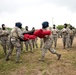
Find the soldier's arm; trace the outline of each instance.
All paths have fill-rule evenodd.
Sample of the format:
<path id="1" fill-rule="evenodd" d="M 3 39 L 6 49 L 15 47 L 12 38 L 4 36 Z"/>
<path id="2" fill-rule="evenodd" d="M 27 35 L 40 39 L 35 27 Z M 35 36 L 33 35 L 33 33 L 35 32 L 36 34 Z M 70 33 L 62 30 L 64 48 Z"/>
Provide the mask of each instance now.
<path id="1" fill-rule="evenodd" d="M 18 28 L 17 31 L 19 38 L 24 39 L 24 37 L 21 30 Z"/>
<path id="2" fill-rule="evenodd" d="M 7 29 L 5 35 L 9 35 L 10 33 L 9 29 L 8 31 Z"/>

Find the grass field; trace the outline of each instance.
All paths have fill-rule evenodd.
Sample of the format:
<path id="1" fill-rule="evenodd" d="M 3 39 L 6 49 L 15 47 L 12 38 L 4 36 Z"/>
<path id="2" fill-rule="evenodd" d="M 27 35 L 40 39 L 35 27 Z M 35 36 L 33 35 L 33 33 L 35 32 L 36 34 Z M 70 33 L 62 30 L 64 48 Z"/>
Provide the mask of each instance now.
<path id="1" fill-rule="evenodd" d="M 48 51 L 47 52 L 45 57 L 45 61 L 43 62 L 38 61 L 41 56 L 41 50 L 39 49 L 35 49 L 34 48 L 33 53 L 27 52 L 26 54 L 25 49 L 25 47 L 22 53 L 21 54 L 21 58 L 20 58 L 22 62 L 20 63 L 15 63 L 15 58 L 16 56 L 15 49 L 11 56 L 11 59 L 9 61 L 5 61 L 5 57 L 3 53 L 2 47 L 0 45 L 0 75 L 76 75 L 76 37 L 74 40 L 73 47 L 68 50 L 69 49 L 63 49 L 62 44 L 62 40 L 60 37 L 58 40 L 58 44 L 56 49 L 57 51 L 58 52 L 62 54 L 62 56 L 60 60 L 57 60 L 57 56 L 52 54 Z"/>

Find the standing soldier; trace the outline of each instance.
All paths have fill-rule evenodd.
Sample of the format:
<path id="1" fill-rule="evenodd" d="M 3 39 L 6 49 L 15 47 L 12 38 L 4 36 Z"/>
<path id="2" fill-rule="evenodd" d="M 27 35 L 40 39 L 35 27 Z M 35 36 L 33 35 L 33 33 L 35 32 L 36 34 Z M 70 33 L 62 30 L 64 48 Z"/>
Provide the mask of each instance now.
<path id="1" fill-rule="evenodd" d="M 70 42 L 69 30 L 68 26 L 65 22 L 64 27 L 62 30 L 63 43 L 63 48 L 65 49 L 66 44 L 68 49 L 70 46 L 69 40 Z"/>
<path id="2" fill-rule="evenodd" d="M 73 42 L 74 38 L 74 34 L 75 34 L 72 26 L 70 24 L 70 29 L 69 33 L 70 37 L 70 47 L 72 47 Z"/>
<path id="3" fill-rule="evenodd" d="M 1 44 L 3 48 L 5 55 L 8 53 L 6 51 L 8 43 L 8 38 L 9 32 L 5 26 L 5 24 L 2 24 L 2 28 L 0 32 L 0 36 Z"/>
<path id="4" fill-rule="evenodd" d="M 54 48 L 56 48 L 57 44 L 57 40 L 58 34 L 58 30 L 57 30 L 55 25 L 53 25 L 52 33 L 52 37 L 54 45 Z"/>
<path id="5" fill-rule="evenodd" d="M 16 63 L 20 62 L 19 61 L 21 50 L 21 43 L 20 39 L 23 39 L 24 38 L 22 34 L 21 27 L 22 29 L 22 24 L 20 22 L 16 22 L 18 23 L 15 23 L 15 27 L 11 30 L 10 37 L 10 45 L 6 58 L 6 60 L 9 60 L 9 57 L 12 53 L 14 46 L 16 49 Z"/>
<path id="6" fill-rule="evenodd" d="M 37 43 L 38 38 L 34 38 L 36 39 L 32 39 L 32 44 L 34 49 L 35 47 L 36 45 L 36 48 L 38 48 L 38 44 Z M 35 30 L 34 26 L 32 29 L 33 30 Z"/>
<path id="7" fill-rule="evenodd" d="M 50 35 L 46 35 L 43 39 L 44 39 L 44 43 L 42 51 L 42 56 L 40 60 L 40 61 L 44 61 L 45 54 L 47 51 L 48 49 L 52 54 L 56 54 L 58 58 L 58 61 L 60 59 L 61 55 L 62 54 L 57 53 L 55 49 L 52 48 L 52 41 Z M 44 30 L 48 30 L 49 25 L 50 24 L 46 21 L 42 23 L 42 27 Z"/>
<path id="8" fill-rule="evenodd" d="M 31 39 L 30 39 L 26 41 L 25 40 L 26 51 L 28 51 L 29 50 L 29 46 L 30 48 L 30 52 L 32 52 L 32 46 Z M 28 28 L 28 26 L 26 26 L 24 31 L 22 32 L 24 33 L 29 31 Z"/>

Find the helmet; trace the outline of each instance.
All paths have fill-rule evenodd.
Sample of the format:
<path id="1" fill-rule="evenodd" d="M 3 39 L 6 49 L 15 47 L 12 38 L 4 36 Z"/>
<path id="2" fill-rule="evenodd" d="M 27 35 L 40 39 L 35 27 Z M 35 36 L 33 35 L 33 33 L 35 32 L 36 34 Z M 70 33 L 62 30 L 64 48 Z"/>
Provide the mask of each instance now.
<path id="1" fill-rule="evenodd" d="M 22 23 L 18 22 L 17 23 L 16 21 L 15 26 L 21 29 L 22 27 Z"/>
<path id="2" fill-rule="evenodd" d="M 42 23 L 42 28 L 46 28 L 49 27 L 49 22 L 46 21 Z"/>

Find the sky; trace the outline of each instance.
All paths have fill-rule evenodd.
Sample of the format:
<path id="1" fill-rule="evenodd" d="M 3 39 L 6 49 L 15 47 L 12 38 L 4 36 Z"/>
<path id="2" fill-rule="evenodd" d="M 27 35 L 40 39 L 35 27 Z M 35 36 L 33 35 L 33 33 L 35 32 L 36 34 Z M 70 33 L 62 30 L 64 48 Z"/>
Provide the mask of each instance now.
<path id="1" fill-rule="evenodd" d="M 24 29 L 25 26 L 29 26 L 29 29 L 33 29 L 31 28 L 34 27 L 37 29 L 41 28 L 41 26 L 42 22 L 47 21 L 48 21 L 50 26 L 52 27 L 53 24 L 57 25 L 55 26 L 60 25 L 64 25 L 62 24 L 67 23 L 73 25 L 75 28 L 76 26 L 76 20 L 75 22 L 76 18 L 76 0 L 0 0 L 0 25 L 3 24 L 4 24 L 8 27 L 14 27 L 16 22 L 21 22 Z"/>

